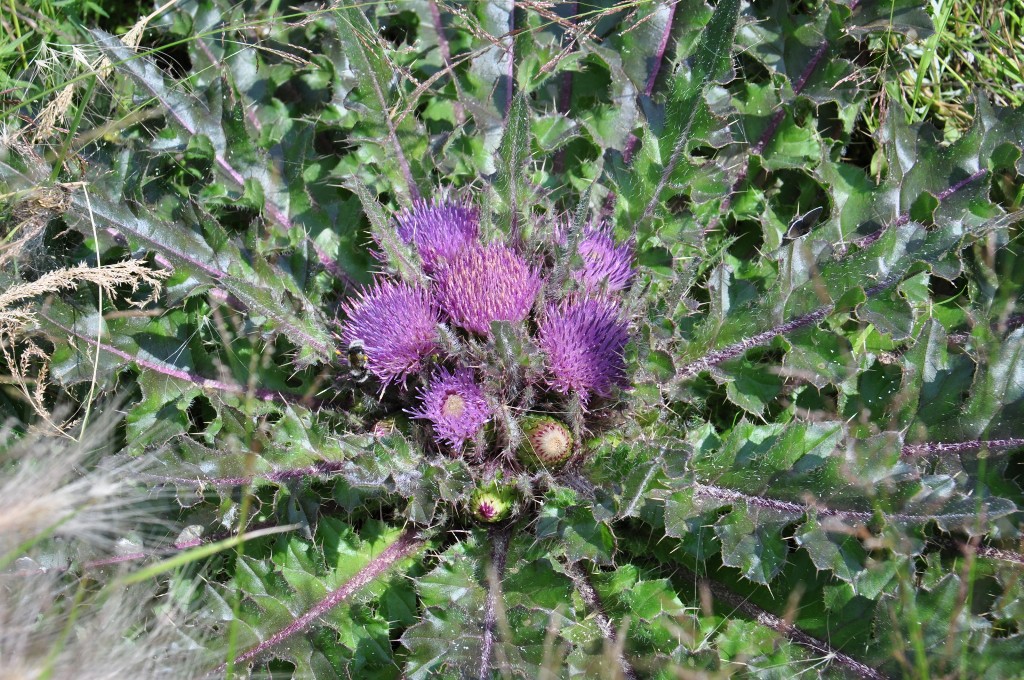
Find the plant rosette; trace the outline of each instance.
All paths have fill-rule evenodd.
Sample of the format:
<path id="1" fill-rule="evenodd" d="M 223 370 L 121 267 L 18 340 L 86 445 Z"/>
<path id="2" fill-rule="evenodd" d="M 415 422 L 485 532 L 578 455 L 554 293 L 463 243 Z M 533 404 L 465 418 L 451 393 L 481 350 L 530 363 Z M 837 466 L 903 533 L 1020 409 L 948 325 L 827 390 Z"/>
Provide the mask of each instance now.
<path id="1" fill-rule="evenodd" d="M 566 462 L 572 453 L 574 440 L 572 434 L 567 426 L 558 420 L 549 416 L 527 416 L 522 422 L 523 438 L 517 451 L 519 462 L 531 469 L 556 467 Z"/>

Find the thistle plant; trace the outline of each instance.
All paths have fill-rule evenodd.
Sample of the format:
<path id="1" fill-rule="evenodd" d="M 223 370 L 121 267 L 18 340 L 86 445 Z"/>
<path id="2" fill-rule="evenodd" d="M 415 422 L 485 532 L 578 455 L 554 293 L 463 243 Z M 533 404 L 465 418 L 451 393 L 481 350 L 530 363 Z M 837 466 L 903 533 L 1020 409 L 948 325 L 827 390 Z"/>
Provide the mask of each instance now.
<path id="1" fill-rule="evenodd" d="M 2 360 L 24 378 L 2 403 L 17 432 L 47 425 L 35 412 L 64 407 L 70 433 L 94 404 L 123 403 L 108 461 L 154 461 L 134 483 L 175 505 L 160 511 L 168 529 L 118 557 L 186 615 L 179 639 L 195 656 L 196 677 L 687 677 L 691 676 L 1012 677 L 1022 664 L 1021 454 L 1024 450 L 1024 323 L 1020 226 L 1024 200 L 1024 112 L 991 103 L 983 88 L 947 103 L 926 66 L 946 4 L 837 0 L 808 3 L 715 1 L 621 3 L 399 2 L 292 9 L 209 0 L 147 9 L 144 32 L 70 28 L 81 44 L 47 60 L 67 61 L 65 81 L 9 73 L 0 174 L 9 218 L 1 277 L 14 293 L 59 271 L 100 271 L 129 260 L 134 268 L 99 296 L 87 276 L 27 298 Z M 68 576 L 118 582 L 83 553 L 66 564 Z M 65 537 L 41 540 L 31 558 L 54 561 Z M 132 527 L 112 524 L 135 547 Z"/>

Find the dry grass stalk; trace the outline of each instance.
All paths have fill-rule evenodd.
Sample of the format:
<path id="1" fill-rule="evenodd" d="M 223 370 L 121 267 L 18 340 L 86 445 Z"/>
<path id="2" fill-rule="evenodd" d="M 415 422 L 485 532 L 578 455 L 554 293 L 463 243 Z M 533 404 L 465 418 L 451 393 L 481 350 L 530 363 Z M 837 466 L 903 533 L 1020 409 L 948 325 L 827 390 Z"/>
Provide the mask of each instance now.
<path id="1" fill-rule="evenodd" d="M 35 310 L 28 304 L 37 297 L 75 288 L 84 283 L 91 283 L 100 287 L 111 299 L 123 298 L 132 306 L 141 307 L 157 299 L 164 279 L 172 273 L 167 270 L 152 270 L 141 261 L 130 260 L 113 264 L 92 267 L 84 265 L 60 269 L 45 274 L 34 281 L 11 286 L 0 294 L 0 354 L 6 362 L 15 382 L 38 415 L 60 432 L 65 429 L 52 422 L 44 401 L 49 355 L 25 333 L 26 329 L 35 321 Z M 118 288 L 127 287 L 133 295 L 143 286 L 151 287 L 150 294 L 143 299 L 136 300 L 118 293 Z"/>
<path id="2" fill-rule="evenodd" d="M 121 286 L 129 286 L 133 294 L 143 285 L 149 285 L 153 287 L 151 294 L 145 299 L 128 301 L 134 306 L 141 307 L 157 299 L 162 281 L 170 275 L 171 271 L 150 269 L 144 262 L 137 260 L 129 260 L 112 264 L 99 266 L 78 265 L 74 267 L 58 269 L 43 275 L 34 281 L 12 286 L 0 294 L 0 325 L 4 314 L 15 304 L 37 296 L 75 288 L 82 283 L 91 283 L 103 288 L 104 292 L 113 297 L 117 297 L 117 288 Z"/>
<path id="3" fill-rule="evenodd" d="M 55 187 L 40 187 L 32 192 L 14 206 L 10 221 L 13 225 L 4 238 L 4 242 L 0 246 L 0 268 L 4 268 L 19 258 L 28 248 L 30 244 L 40 239 L 50 219 L 64 213 L 70 205 L 70 196 L 63 186 L 59 185 Z"/>
<path id="4" fill-rule="evenodd" d="M 72 104 L 77 82 L 71 82 L 65 86 L 57 96 L 43 110 L 35 119 L 32 140 L 34 144 L 44 142 L 52 136 L 58 120 L 63 120 Z M 170 0 L 150 14 L 139 19 L 127 33 L 120 38 L 121 43 L 133 51 L 138 48 L 145 30 L 149 22 L 177 3 L 179 0 Z M 113 70 L 113 63 L 104 55 L 88 65 L 88 70 L 96 75 L 101 82 L 109 78 Z"/>
<path id="5" fill-rule="evenodd" d="M 58 95 L 44 109 L 36 119 L 33 137 L 33 143 L 39 143 L 49 138 L 52 134 L 58 121 L 63 121 L 73 101 L 74 92 L 76 87 L 74 82 L 64 87 Z"/>

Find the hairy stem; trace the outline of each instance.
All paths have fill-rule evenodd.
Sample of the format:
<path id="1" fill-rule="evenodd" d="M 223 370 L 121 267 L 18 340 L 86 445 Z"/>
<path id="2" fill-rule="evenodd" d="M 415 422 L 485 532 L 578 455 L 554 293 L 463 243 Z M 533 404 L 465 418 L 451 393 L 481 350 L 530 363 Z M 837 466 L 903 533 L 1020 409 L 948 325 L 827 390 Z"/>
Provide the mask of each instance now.
<path id="1" fill-rule="evenodd" d="M 802 515 L 813 513 L 822 518 L 833 518 L 841 521 L 855 523 L 867 523 L 875 517 L 875 513 L 866 511 L 840 510 L 817 505 L 805 504 L 746 494 L 717 486 L 694 482 L 691 487 L 695 496 L 702 496 L 729 503 L 742 502 L 750 506 L 787 514 Z M 908 524 L 925 524 L 936 519 L 936 515 L 928 514 L 918 515 L 912 514 L 890 513 L 885 515 L 887 519 Z"/>
<path id="2" fill-rule="evenodd" d="M 353 279 L 340 266 L 334 258 L 333 258 L 316 243 L 308 234 L 305 239 L 313 250 L 321 266 L 333 277 L 342 283 L 343 288 L 349 291 L 356 290 L 356 285 Z"/>
<path id="3" fill-rule="evenodd" d="M 669 17 L 654 56 L 654 62 L 644 90 L 645 97 L 651 96 L 663 63 L 669 42 L 676 12 L 677 2 L 671 2 L 669 6 Z M 631 164 L 639 139 L 635 134 L 631 133 L 623 148 L 623 157 L 624 165 L 628 168 Z M 613 211 L 618 194 L 610 190 L 601 207 L 600 220 L 604 220 Z"/>
<path id="4" fill-rule="evenodd" d="M 968 556 L 973 555 L 980 557 L 1017 564 L 1024 565 L 1024 554 L 1015 551 L 977 544 L 973 541 L 969 542 L 962 542 L 949 537 L 940 536 L 932 539 L 937 543 L 946 547 L 956 549 Z"/>
<path id="5" fill-rule="evenodd" d="M 504 117 L 507 122 L 511 110 L 515 93 L 515 43 L 516 25 L 515 21 L 516 1 L 512 0 L 508 21 L 508 46 L 507 50 L 508 56 L 508 67 L 504 113 Z"/>
<path id="6" fill-rule="evenodd" d="M 291 624 L 234 658 L 230 664 L 244 663 L 258 656 L 284 640 L 310 627 L 321 617 L 377 578 L 398 561 L 415 553 L 424 543 L 424 539 L 415 528 L 410 527 L 395 541 L 344 584 L 329 594 L 304 614 L 295 619 Z M 228 663 L 224 663 L 211 674 L 221 676 L 227 671 Z"/>
<path id="7" fill-rule="evenodd" d="M 165 482 L 215 488 L 239 486 L 244 486 L 258 480 L 278 482 L 324 476 L 342 471 L 347 463 L 338 461 L 322 461 L 313 465 L 301 468 L 292 468 L 244 477 L 196 478 L 177 477 L 151 474 L 144 474 L 140 476 L 152 481 Z"/>
<path id="8" fill-rule="evenodd" d="M 712 350 L 681 368 L 677 373 L 677 379 L 684 379 L 695 376 L 701 372 L 726 360 L 737 357 L 754 347 L 766 344 L 777 336 L 786 334 L 820 321 L 827 317 L 834 309 L 834 305 L 826 305 L 821 308 L 775 327 L 747 338 L 721 349 Z M 971 182 L 985 174 L 983 170 L 957 183 L 940 193 L 937 198 L 941 201 L 948 198 Z M 865 289 L 865 296 L 871 297 L 887 289 L 898 282 L 898 278 L 889 278 L 875 285 Z M 877 240 L 885 232 L 884 228 L 860 240 L 858 244 L 863 247 Z"/>
<path id="9" fill-rule="evenodd" d="M 459 95 L 452 103 L 457 126 L 462 126 L 466 121 L 466 116 L 463 104 L 461 102 L 461 89 L 457 77 L 452 69 L 450 45 L 444 30 L 444 24 L 436 1 L 431 0 L 428 4 L 431 17 L 437 38 L 437 45 L 444 64 Z"/>
<path id="10" fill-rule="evenodd" d="M 567 562 L 564 567 L 565 574 L 572 580 L 576 590 L 587 607 L 594 616 L 599 629 L 606 643 L 606 650 L 613 653 L 621 671 L 622 676 L 628 680 L 634 680 L 638 677 L 623 653 L 623 645 L 618 641 L 615 627 L 611 619 L 605 611 L 598 594 L 591 583 L 587 575 L 579 565 L 579 562 Z"/>
<path id="11" fill-rule="evenodd" d="M 573 90 L 574 74 L 573 70 L 566 70 L 561 76 L 556 104 L 556 111 L 564 116 L 570 112 Z M 567 150 L 564 146 L 556 152 L 552 165 L 552 173 L 559 176 L 564 170 Z M 578 10 L 578 2 L 568 2 L 567 7 L 570 22 L 575 23 Z M 574 35 L 569 39 L 576 40 Z"/>
<path id="12" fill-rule="evenodd" d="M 798 97 L 802 92 L 827 53 L 831 43 L 827 39 L 820 42 L 814 53 L 793 85 L 793 94 Z M 760 155 L 775 136 L 781 123 L 784 118 L 786 109 L 781 104 L 779 110 L 775 112 L 762 134 L 753 147 L 749 150 L 749 155 Z M 720 224 L 721 216 L 728 212 L 733 198 L 739 191 L 746 179 L 749 171 L 749 164 L 745 164 L 730 187 L 729 193 L 725 196 L 717 217 L 706 227 L 705 232 L 713 231 Z M 860 0 L 854 0 L 849 7 L 852 12 L 860 4 Z"/>
<path id="13" fill-rule="evenodd" d="M 678 3 L 673 2 L 668 5 L 669 15 L 654 55 L 653 65 L 644 90 L 644 96 L 651 97 L 664 60 L 673 26 L 676 10 Z M 639 140 L 637 136 L 631 133 L 623 150 L 623 161 L 627 167 L 631 164 L 632 158 Z"/>
<path id="14" fill-rule="evenodd" d="M 751 602 L 737 595 L 721 584 L 706 579 L 702 581 L 715 598 L 764 626 L 784 636 L 792 642 L 807 648 L 841 666 L 858 677 L 873 680 L 885 680 L 886 676 L 875 669 L 835 649 L 829 644 L 806 633 L 787 621 L 763 609 Z M 697 576 L 684 570 L 684 577 L 697 580 Z"/>
<path id="15" fill-rule="evenodd" d="M 880 238 L 890 228 L 897 228 L 905 225 L 910 222 L 910 213 L 907 211 L 898 215 L 896 219 L 891 226 L 881 228 L 856 241 L 857 245 L 862 248 L 869 246 Z M 971 183 L 986 176 L 988 172 L 987 169 L 982 169 L 957 182 L 938 193 L 935 197 L 940 204 L 942 202 Z"/>
<path id="16" fill-rule="evenodd" d="M 83 334 L 72 328 L 67 327 L 44 314 L 40 314 L 46 321 L 69 336 L 88 343 L 139 367 L 156 373 L 187 382 L 209 390 L 252 396 L 261 401 L 295 403 L 295 396 L 304 401 L 309 400 L 305 395 L 247 386 L 212 379 L 167 363 L 146 359 L 137 354 L 132 354 L 100 341 L 93 337 Z"/>
<path id="17" fill-rule="evenodd" d="M 946 453 L 956 453 L 984 448 L 994 449 L 999 448 L 1013 448 L 1024 447 L 1024 438 L 1005 438 L 1007 439 L 972 440 L 957 442 L 929 442 L 903 445 L 901 454 L 906 457 Z"/>
<path id="18" fill-rule="evenodd" d="M 498 622 L 498 612 L 501 606 L 502 591 L 501 582 L 505 571 L 511 532 L 510 527 L 495 528 L 488 532 L 492 547 L 490 567 L 488 571 L 488 588 L 484 620 L 484 627 L 481 654 L 481 668 L 479 677 L 483 680 L 487 680 L 491 674 L 491 664 L 496 638 Z"/>
<path id="19" fill-rule="evenodd" d="M 819 309 L 763 332 L 756 334 L 724 348 L 712 351 L 682 367 L 677 374 L 677 379 L 683 379 L 695 376 L 701 372 L 726 360 L 738 357 L 751 348 L 766 344 L 776 337 L 819 322 L 828 316 L 835 308 L 831 305 L 827 305 Z"/>

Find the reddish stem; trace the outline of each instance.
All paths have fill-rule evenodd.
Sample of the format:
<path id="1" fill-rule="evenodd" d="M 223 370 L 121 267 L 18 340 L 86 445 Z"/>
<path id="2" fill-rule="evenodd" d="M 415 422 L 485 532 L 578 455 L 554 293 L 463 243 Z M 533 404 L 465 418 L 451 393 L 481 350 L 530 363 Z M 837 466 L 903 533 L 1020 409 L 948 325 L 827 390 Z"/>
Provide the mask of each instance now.
<path id="1" fill-rule="evenodd" d="M 234 658 L 230 665 L 248 662 L 288 638 L 306 629 L 327 613 L 377 578 L 398 561 L 413 554 L 423 545 L 424 540 L 415 528 L 410 527 L 395 541 L 344 584 L 339 587 L 286 627 Z M 214 671 L 214 675 L 225 676 L 229 663 L 224 663 Z"/>
<path id="2" fill-rule="evenodd" d="M 497 614 L 501 597 L 501 582 L 505 572 L 511 532 L 509 527 L 491 529 L 489 533 L 492 546 L 491 561 L 486 606 L 484 617 L 484 629 L 481 653 L 481 669 L 479 677 L 483 680 L 490 679 L 491 663 L 497 630 Z"/>
<path id="3" fill-rule="evenodd" d="M 244 477 L 196 478 L 177 477 L 151 474 L 142 475 L 147 479 L 156 481 L 215 488 L 247 485 L 256 480 L 264 480 L 274 482 L 279 482 L 310 477 L 324 476 L 340 472 L 346 464 L 338 461 L 323 461 L 310 466 L 302 468 L 292 468 Z"/>
<path id="4" fill-rule="evenodd" d="M 437 45 L 444 64 L 447 69 L 453 83 L 458 91 L 459 84 L 456 75 L 452 69 L 450 45 L 444 30 L 444 26 L 437 2 L 431 0 L 428 5 L 437 38 Z M 463 125 L 466 120 L 464 108 L 460 100 L 456 99 L 452 103 L 457 126 Z"/>
<path id="5" fill-rule="evenodd" d="M 1005 438 L 1007 439 L 972 440 L 957 442 L 928 442 L 904 445 L 900 453 L 906 457 L 945 453 L 956 453 L 984 448 L 1013 448 L 1024 447 L 1024 438 Z"/>
<path id="6" fill-rule="evenodd" d="M 654 63 L 644 90 L 644 95 L 650 97 L 656 84 L 668 45 L 674 21 L 675 14 L 678 3 L 673 1 L 668 7 L 669 13 L 665 28 L 660 38 L 659 43 L 654 55 Z M 631 133 L 623 150 L 623 159 L 627 168 L 631 163 L 633 154 L 640 138 Z M 614 202 L 614 194 L 611 198 Z"/>
<path id="7" fill-rule="evenodd" d="M 197 385 L 203 389 L 252 396 L 262 401 L 294 403 L 289 397 L 302 397 L 303 400 L 308 401 L 305 395 L 294 394 L 262 388 L 252 387 L 211 379 L 187 370 L 178 368 L 170 364 L 149 360 L 99 341 L 95 338 L 81 333 L 73 328 L 69 328 L 47 316 L 43 315 L 47 322 L 74 338 L 88 343 L 137 366 L 154 372 Z"/>
<path id="8" fill-rule="evenodd" d="M 746 599 L 739 596 L 720 584 L 707 580 L 701 580 L 717 599 L 756 622 L 784 636 L 794 643 L 810 649 L 816 653 L 841 665 L 861 678 L 872 680 L 886 680 L 886 676 L 870 666 L 833 648 L 827 643 L 811 636 L 788 621 L 765 610 Z M 691 573 L 685 575 L 694 580 L 698 578 Z"/>
<path id="9" fill-rule="evenodd" d="M 623 653 L 622 644 L 618 641 L 615 626 L 605 610 L 598 594 L 587 575 L 580 566 L 579 562 L 567 562 L 564 567 L 565 574 L 573 581 L 574 586 L 587 608 L 595 618 L 595 621 L 608 649 L 613 650 L 620 666 L 622 676 L 628 680 L 636 680 L 638 676 Z"/>

